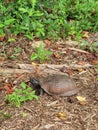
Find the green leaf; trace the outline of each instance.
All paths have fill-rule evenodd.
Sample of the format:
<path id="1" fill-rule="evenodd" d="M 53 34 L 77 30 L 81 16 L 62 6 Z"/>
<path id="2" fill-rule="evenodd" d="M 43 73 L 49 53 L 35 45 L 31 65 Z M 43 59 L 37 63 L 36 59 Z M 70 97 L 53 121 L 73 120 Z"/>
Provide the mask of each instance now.
<path id="1" fill-rule="evenodd" d="M 10 38 L 9 37 L 8 42 L 15 42 L 15 38 Z"/>
<path id="2" fill-rule="evenodd" d="M 94 47 L 98 47 L 98 42 L 96 42 L 91 45 Z"/>
<path id="3" fill-rule="evenodd" d="M 26 84 L 24 82 L 20 82 L 22 83 L 20 84 L 23 89 L 26 89 Z"/>
<path id="4" fill-rule="evenodd" d="M 39 57 L 38 56 L 36 53 L 32 53 L 30 57 L 31 60 L 34 60 Z"/>
<path id="5" fill-rule="evenodd" d="M 24 13 L 28 12 L 28 9 L 20 7 L 19 10 L 20 12 Z"/>
<path id="6" fill-rule="evenodd" d="M 32 97 L 37 100 L 39 99 L 38 96 L 34 95 Z"/>
<path id="7" fill-rule="evenodd" d="M 29 28 L 25 26 L 20 26 L 20 29 L 23 30 L 29 30 Z"/>
<path id="8" fill-rule="evenodd" d="M 11 24 L 16 20 L 12 18 L 12 19 L 5 20 L 4 25 L 6 25 L 6 26 Z"/>
<path id="9" fill-rule="evenodd" d="M 4 26 L 4 24 L 0 23 L 0 28 L 3 28 Z"/>

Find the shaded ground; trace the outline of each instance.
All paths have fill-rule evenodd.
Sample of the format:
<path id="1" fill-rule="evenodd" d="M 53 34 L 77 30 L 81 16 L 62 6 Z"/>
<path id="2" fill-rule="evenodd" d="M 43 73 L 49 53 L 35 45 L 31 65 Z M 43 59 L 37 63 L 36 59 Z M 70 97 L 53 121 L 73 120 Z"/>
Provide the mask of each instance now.
<path id="1" fill-rule="evenodd" d="M 40 96 L 38 101 L 33 100 L 29 101 L 22 105 L 20 109 L 15 107 L 10 107 L 6 104 L 4 104 L 4 100 L 6 93 L 4 87 L 3 87 L 5 83 L 12 83 L 16 81 L 17 79 L 17 81 L 16 85 L 19 86 L 20 82 L 23 81 L 25 82 L 26 80 L 30 75 L 28 74 L 23 74 L 19 76 L 19 75 L 15 74 L 11 75 L 6 73 L 0 74 L 0 130 L 97 130 L 98 128 L 98 82 L 96 79 L 98 75 L 95 65 L 97 65 L 98 67 L 98 54 L 94 52 L 88 54 L 81 52 L 76 51 L 78 50 L 71 50 L 67 48 L 72 48 L 74 47 L 80 49 L 80 46 L 76 44 L 78 42 L 66 41 L 61 41 L 53 43 L 49 43 L 49 41 L 45 41 L 46 45 L 46 48 L 50 49 L 53 53 L 50 60 L 46 62 L 48 63 L 55 64 L 68 64 L 66 65 L 75 64 L 83 64 L 81 65 L 88 63 L 93 65 L 93 67 L 89 67 L 84 69 L 69 70 L 65 69 L 67 73 L 71 75 L 74 79 L 77 85 L 77 87 L 81 88 L 80 92 L 78 94 L 71 97 L 57 97 L 49 96 L 49 95 L 45 93 L 46 94 Z M 0 45 L 0 62 L 5 64 L 1 65 L 3 67 L 8 68 L 6 67 L 11 67 L 11 64 L 16 63 L 27 63 L 31 64 L 30 57 L 30 55 L 34 49 L 34 44 L 31 42 L 26 40 L 25 38 L 21 37 L 17 38 L 15 42 L 11 43 L 1 42 Z M 98 34 L 95 34 L 90 36 L 87 40 L 89 44 L 92 44 L 93 42 L 98 41 Z M 86 103 L 82 104 L 78 101 L 76 97 L 78 95 L 86 98 Z M 12 116 L 10 116 L 5 118 L 2 113 L 5 113 Z M 85 50 L 89 52 L 89 48 L 85 48 L 87 49 Z M 36 44 L 38 43 L 36 40 Z M 20 49 L 18 48 L 22 48 L 22 50 Z"/>

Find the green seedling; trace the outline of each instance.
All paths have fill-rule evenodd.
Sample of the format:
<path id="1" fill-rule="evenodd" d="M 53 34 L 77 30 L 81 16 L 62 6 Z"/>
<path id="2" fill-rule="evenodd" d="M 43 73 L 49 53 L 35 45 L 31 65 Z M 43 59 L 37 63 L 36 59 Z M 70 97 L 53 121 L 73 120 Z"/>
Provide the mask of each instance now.
<path id="1" fill-rule="evenodd" d="M 4 112 L 2 112 L 1 115 L 2 115 L 2 119 L 6 120 L 7 119 L 11 117 L 12 115 L 12 114 Z"/>
<path id="2" fill-rule="evenodd" d="M 15 42 L 15 38 L 10 38 L 9 37 L 8 42 Z"/>
<path id="3" fill-rule="evenodd" d="M 21 52 L 22 48 L 18 47 L 19 48 L 14 48 L 14 52 L 11 56 L 11 58 L 16 59 L 18 59 L 17 55 Z"/>
<path id="4" fill-rule="evenodd" d="M 35 48 L 37 49 L 36 54 L 34 51 L 31 55 L 30 58 L 32 61 L 38 59 L 39 59 L 40 63 L 42 63 L 44 61 L 49 59 L 48 55 L 49 57 L 52 53 L 52 52 L 45 50 L 44 45 L 44 43 L 42 42 L 39 47 Z"/>
<path id="5" fill-rule="evenodd" d="M 21 88 L 20 89 L 16 88 L 14 92 L 11 94 L 6 95 L 6 96 L 5 100 L 9 102 L 9 105 L 18 107 L 19 109 L 21 105 L 21 103 L 27 102 L 26 101 L 34 99 L 38 100 L 38 96 L 36 95 L 34 90 L 32 90 L 32 88 L 25 86 L 27 85 L 23 82 L 20 84 Z"/>
<path id="6" fill-rule="evenodd" d="M 98 42 L 95 42 L 91 44 L 87 43 L 89 42 L 84 41 L 81 45 L 81 47 L 83 50 L 87 48 L 88 48 L 90 52 L 98 52 Z"/>
<path id="7" fill-rule="evenodd" d="M 7 58 L 6 51 L 5 52 L 6 48 L 5 50 L 6 46 L 7 43 L 3 42 L 0 42 L 0 47 L 1 45 L 0 52 L 0 56 L 6 58 Z"/>
<path id="8" fill-rule="evenodd" d="M 91 52 L 97 52 L 98 54 L 98 42 L 95 42 L 92 44 L 91 45 L 89 48 Z"/>
<path id="9" fill-rule="evenodd" d="M 22 117 L 25 117 L 23 118 L 27 117 L 27 113 L 23 112 L 22 115 Z"/>

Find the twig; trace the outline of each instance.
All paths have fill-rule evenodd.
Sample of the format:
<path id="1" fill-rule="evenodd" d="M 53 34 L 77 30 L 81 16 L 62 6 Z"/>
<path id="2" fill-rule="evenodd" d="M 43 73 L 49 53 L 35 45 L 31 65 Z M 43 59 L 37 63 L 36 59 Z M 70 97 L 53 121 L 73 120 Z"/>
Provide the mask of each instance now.
<path id="1" fill-rule="evenodd" d="M 24 109 L 32 113 L 33 111 L 30 109 L 26 107 L 23 107 Z"/>
<path id="2" fill-rule="evenodd" d="M 88 68 L 94 66 L 88 63 L 86 64 L 82 66 L 83 65 L 73 64 L 69 66 L 65 64 L 58 65 L 52 64 L 38 64 L 39 68 L 40 69 L 44 69 L 49 68 L 55 70 L 59 69 L 63 67 L 74 69 L 83 68 Z M 26 69 L 31 70 L 35 68 L 35 66 L 28 64 L 18 64 L 19 68 L 24 69 Z"/>
<path id="3" fill-rule="evenodd" d="M 86 68 L 93 67 L 93 65 L 86 63 L 88 64 L 86 64 L 82 66 L 83 65 L 73 64 L 69 66 L 65 64 L 60 65 L 50 64 L 38 64 L 39 70 L 40 70 L 39 73 L 47 73 L 45 74 L 49 73 L 47 74 L 59 73 L 66 74 L 62 72 L 59 70 L 63 67 L 66 67 L 67 69 L 71 69 L 75 70 L 81 68 Z M 29 73 L 34 74 L 36 70 L 36 66 L 34 66 L 30 64 L 18 64 L 18 65 L 20 69 L 10 68 L 6 68 L 0 67 L 0 75 L 1 73 L 4 74 L 15 74 L 19 73 L 20 74 L 25 73 Z"/>
<path id="4" fill-rule="evenodd" d="M 0 73 L 5 74 L 9 73 L 13 74 L 18 73 L 32 73 L 32 70 L 22 69 L 15 69 L 11 68 L 13 69 L 8 68 L 4 68 L 0 67 Z"/>
<path id="5" fill-rule="evenodd" d="M 79 49 L 75 48 L 67 48 L 74 51 L 82 52 L 80 53 L 91 54 L 89 52 Z"/>
<path id="6" fill-rule="evenodd" d="M 34 113 L 32 112 L 36 113 L 33 109 L 33 111 L 30 109 L 24 106 L 23 108 L 28 111 L 32 113 Z"/>
<path id="7" fill-rule="evenodd" d="M 0 107 L 4 106 L 5 104 L 5 103 L 4 101 L 1 105 L 0 103 Z"/>

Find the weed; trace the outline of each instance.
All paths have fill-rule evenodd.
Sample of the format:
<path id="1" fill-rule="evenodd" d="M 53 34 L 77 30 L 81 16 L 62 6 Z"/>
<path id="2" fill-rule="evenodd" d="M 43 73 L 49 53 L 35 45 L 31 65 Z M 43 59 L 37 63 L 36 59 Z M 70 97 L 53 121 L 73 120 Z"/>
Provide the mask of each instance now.
<path id="1" fill-rule="evenodd" d="M 98 42 L 93 42 L 95 43 L 91 44 L 90 49 L 91 52 L 97 52 L 98 54 Z"/>
<path id="2" fill-rule="evenodd" d="M 0 56 L 6 58 L 7 58 L 6 51 L 5 52 L 6 48 L 5 50 L 6 46 L 7 43 L 3 42 L 0 42 L 0 47 L 1 45 L 0 52 Z"/>
<path id="3" fill-rule="evenodd" d="M 52 54 L 52 52 L 45 50 L 44 45 L 44 43 L 42 42 L 39 47 L 35 48 L 37 49 L 37 52 L 35 53 L 33 52 L 30 57 L 30 58 L 32 61 L 36 59 L 39 59 L 41 64 L 42 62 L 49 59 L 49 57 L 48 56 Z"/>
<path id="4" fill-rule="evenodd" d="M 15 42 L 15 39 L 14 38 L 10 38 L 9 37 L 8 42 Z"/>
<path id="5" fill-rule="evenodd" d="M 17 87 L 14 92 L 11 94 L 6 95 L 6 96 L 5 100 L 8 101 L 11 106 L 15 106 L 14 105 L 19 108 L 20 108 L 21 104 L 22 103 L 26 102 L 26 101 L 34 99 L 38 100 L 38 96 L 36 95 L 34 90 L 32 90 L 32 88 L 25 86 L 27 85 L 23 82 L 21 82 L 20 86 L 21 84 L 21 89 L 17 89 Z"/>
<path id="6" fill-rule="evenodd" d="M 98 42 L 95 42 L 91 44 L 87 43 L 89 42 L 84 41 L 81 45 L 81 47 L 83 50 L 87 48 L 88 48 L 90 52 L 97 52 L 98 54 Z"/>
<path id="7" fill-rule="evenodd" d="M 18 47 L 19 48 L 14 48 L 14 52 L 13 53 L 10 57 L 14 59 L 18 59 L 17 55 L 21 52 L 22 48 Z"/>
<path id="8" fill-rule="evenodd" d="M 1 115 L 2 115 L 2 119 L 4 119 L 4 120 L 9 118 L 13 115 L 12 114 L 4 112 L 2 112 Z"/>
<path id="9" fill-rule="evenodd" d="M 23 119 L 25 117 L 27 117 L 27 113 L 23 112 L 22 115 Z"/>

